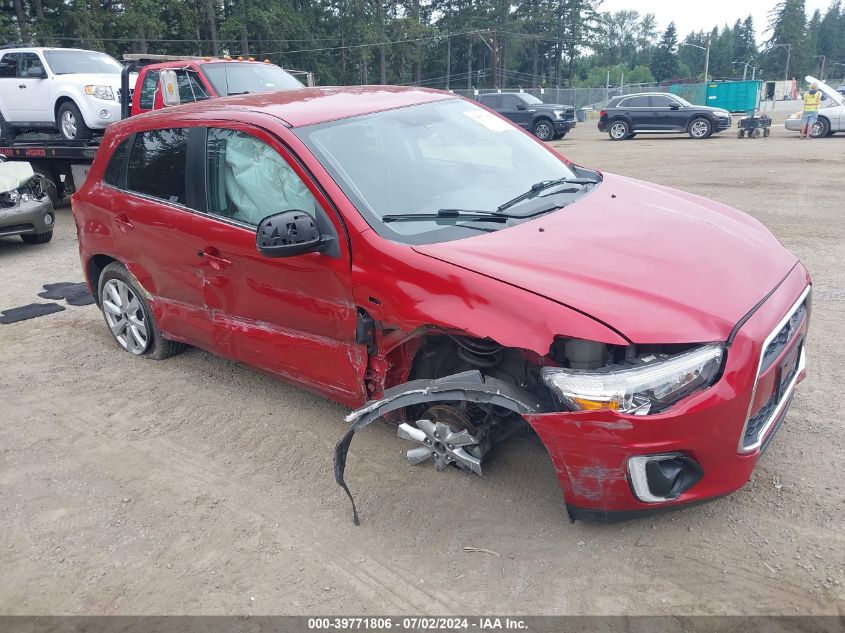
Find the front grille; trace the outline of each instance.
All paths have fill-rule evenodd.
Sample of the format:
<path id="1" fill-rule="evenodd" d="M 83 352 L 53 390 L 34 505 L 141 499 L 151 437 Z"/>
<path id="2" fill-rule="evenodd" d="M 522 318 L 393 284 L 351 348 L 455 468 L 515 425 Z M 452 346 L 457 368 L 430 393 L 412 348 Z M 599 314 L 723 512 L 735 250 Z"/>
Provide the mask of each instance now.
<path id="1" fill-rule="evenodd" d="M 762 443 L 771 427 L 783 418 L 788 404 L 791 400 L 796 380 L 804 365 L 803 339 L 796 339 L 807 314 L 807 297 L 810 291 L 809 286 L 790 311 L 765 340 L 762 349 L 748 416 L 739 443 L 739 452 L 749 452 L 759 447 Z M 753 405 L 759 381 L 762 375 L 771 368 L 774 363 L 790 345 L 794 345 L 795 353 L 794 360 L 790 366 L 777 369 L 775 376 L 775 386 L 767 402 L 752 416 L 750 410 Z"/>
<path id="2" fill-rule="evenodd" d="M 119 102 L 121 101 L 122 93 L 122 89 L 118 88 L 116 92 L 117 100 Z M 129 101 L 131 102 L 132 99 L 134 94 L 134 89 L 130 88 L 129 91 Z"/>
<path id="3" fill-rule="evenodd" d="M 717 124 L 717 129 L 722 130 L 727 129 L 731 127 L 732 120 L 728 118 L 719 118 Z"/>

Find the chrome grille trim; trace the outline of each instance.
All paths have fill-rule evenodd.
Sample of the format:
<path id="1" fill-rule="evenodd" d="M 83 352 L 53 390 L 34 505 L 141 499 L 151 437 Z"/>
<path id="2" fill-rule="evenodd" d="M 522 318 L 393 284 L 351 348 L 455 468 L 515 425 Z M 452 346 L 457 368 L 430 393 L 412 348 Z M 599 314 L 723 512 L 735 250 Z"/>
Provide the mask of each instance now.
<path id="1" fill-rule="evenodd" d="M 812 287 L 808 285 L 786 314 L 767 337 L 762 345 L 753 389 L 747 415 L 738 442 L 738 453 L 748 453 L 758 449 L 762 444 L 765 437 L 772 425 L 783 411 L 784 407 L 790 400 L 798 379 L 805 367 L 805 349 L 801 349 L 797 370 L 789 385 L 785 390 L 771 415 L 758 433 L 754 443 L 749 445 L 744 444 L 745 436 L 753 405 L 761 372 L 762 372 L 765 354 L 771 343 L 777 338 L 793 317 L 804 305 Z"/>

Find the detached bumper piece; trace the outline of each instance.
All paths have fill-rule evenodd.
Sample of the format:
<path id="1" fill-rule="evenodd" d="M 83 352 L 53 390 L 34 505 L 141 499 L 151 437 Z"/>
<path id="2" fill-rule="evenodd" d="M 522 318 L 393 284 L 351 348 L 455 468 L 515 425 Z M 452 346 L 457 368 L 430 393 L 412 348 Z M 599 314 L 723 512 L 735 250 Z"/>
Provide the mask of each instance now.
<path id="1" fill-rule="evenodd" d="M 353 511 L 353 524 L 360 525 L 359 515 L 352 495 L 344 479 L 347 454 L 354 434 L 387 413 L 405 407 L 430 402 L 475 402 L 499 406 L 523 415 L 542 412 L 542 406 L 536 397 L 529 392 L 506 382 L 483 376 L 480 371 L 475 370 L 433 380 L 415 380 L 386 390 L 382 399 L 369 402 L 346 417 L 351 426 L 336 446 L 334 464 L 336 481 L 349 497 Z"/>

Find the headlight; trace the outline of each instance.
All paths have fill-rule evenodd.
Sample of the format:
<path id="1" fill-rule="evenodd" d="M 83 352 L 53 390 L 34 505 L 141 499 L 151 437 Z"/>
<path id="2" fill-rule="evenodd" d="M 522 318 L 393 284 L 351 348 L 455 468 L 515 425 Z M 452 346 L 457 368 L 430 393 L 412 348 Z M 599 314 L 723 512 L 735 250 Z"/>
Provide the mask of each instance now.
<path id="1" fill-rule="evenodd" d="M 13 190 L 0 194 L 0 199 L 6 207 L 15 206 L 19 202 L 21 197 L 19 191 L 15 190 Z"/>
<path id="2" fill-rule="evenodd" d="M 114 100 L 114 94 L 110 86 L 94 85 L 86 85 L 84 88 L 86 94 L 100 99 L 109 100 Z"/>
<path id="3" fill-rule="evenodd" d="M 564 119 L 565 111 L 561 110 L 554 110 L 553 112 L 556 118 L 560 119 Z"/>
<path id="4" fill-rule="evenodd" d="M 797 119 L 801 118 L 802 114 L 802 112 L 800 111 L 792 114 L 787 118 L 792 119 Z"/>
<path id="5" fill-rule="evenodd" d="M 720 369 L 724 349 L 719 345 L 707 345 L 699 348 L 671 356 L 646 356 L 639 359 L 640 365 L 632 368 L 611 367 L 600 370 L 580 370 L 550 367 L 544 367 L 541 371 L 543 378 L 550 388 L 567 404 L 578 410 L 590 410 L 609 409 L 636 415 L 645 415 L 662 410 L 696 390 L 710 385 Z"/>

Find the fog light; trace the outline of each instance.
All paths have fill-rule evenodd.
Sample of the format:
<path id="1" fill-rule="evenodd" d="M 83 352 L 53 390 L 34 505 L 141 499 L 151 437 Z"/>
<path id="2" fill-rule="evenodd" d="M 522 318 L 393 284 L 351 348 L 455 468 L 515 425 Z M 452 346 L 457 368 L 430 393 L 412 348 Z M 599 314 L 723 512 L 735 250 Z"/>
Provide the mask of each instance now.
<path id="1" fill-rule="evenodd" d="M 647 503 L 656 503 L 674 500 L 697 483 L 703 477 L 703 470 L 699 464 L 690 457 L 681 453 L 662 454 L 632 457 L 628 461 L 628 467 L 631 483 L 635 496 L 640 500 Z"/>
<path id="2" fill-rule="evenodd" d="M 99 116 L 104 119 L 109 119 L 111 116 L 111 112 L 107 109 L 103 108 L 98 111 Z"/>
<path id="3" fill-rule="evenodd" d="M 52 225 L 54 220 L 53 216 L 50 214 L 45 214 L 44 219 L 44 224 L 48 226 Z"/>

